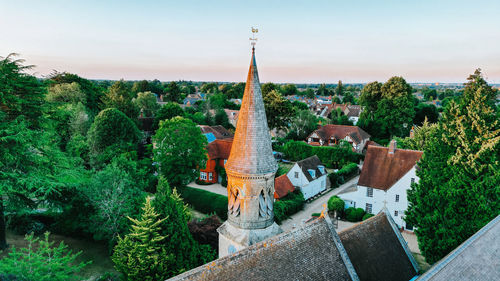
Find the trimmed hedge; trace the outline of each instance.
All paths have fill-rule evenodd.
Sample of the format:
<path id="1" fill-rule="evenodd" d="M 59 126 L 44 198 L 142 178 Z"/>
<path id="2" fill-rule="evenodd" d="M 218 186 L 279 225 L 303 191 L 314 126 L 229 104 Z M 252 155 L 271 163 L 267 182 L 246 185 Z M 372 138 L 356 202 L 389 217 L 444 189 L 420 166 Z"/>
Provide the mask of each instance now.
<path id="1" fill-rule="evenodd" d="M 374 216 L 374 214 L 368 213 L 366 213 L 362 218 L 363 221 L 370 218 Z"/>
<path id="2" fill-rule="evenodd" d="M 179 189 L 180 195 L 186 203 L 190 204 L 194 209 L 205 214 L 216 213 L 221 219 L 226 220 L 228 208 L 227 209 L 228 200 L 227 196 L 225 196 L 207 191 L 195 188 L 185 186 Z"/>
<path id="3" fill-rule="evenodd" d="M 274 202 L 274 217 L 275 221 L 279 224 L 284 220 L 288 218 L 292 215 L 303 209 L 305 201 L 303 194 L 299 191 L 292 192 L 294 193 L 289 193 L 284 197 L 278 201 Z"/>
<path id="4" fill-rule="evenodd" d="M 345 212 L 346 214 L 346 219 L 351 222 L 360 222 L 365 214 L 365 212 L 362 208 L 358 208 L 348 207 Z"/>
<path id="5" fill-rule="evenodd" d="M 340 145 L 334 146 L 311 146 L 304 142 L 300 141 L 289 141 L 284 145 L 283 150 L 288 160 L 297 161 L 307 158 L 316 154 L 318 157 L 325 166 L 329 168 L 337 168 L 350 162 L 359 162 L 363 157 L 363 155 L 353 152 L 351 147 L 341 146 Z"/>
<path id="6" fill-rule="evenodd" d="M 356 163 L 349 163 L 341 168 L 337 173 L 337 176 L 340 183 L 343 183 L 348 180 L 352 178 L 358 174 L 359 172 L 359 168 Z"/>

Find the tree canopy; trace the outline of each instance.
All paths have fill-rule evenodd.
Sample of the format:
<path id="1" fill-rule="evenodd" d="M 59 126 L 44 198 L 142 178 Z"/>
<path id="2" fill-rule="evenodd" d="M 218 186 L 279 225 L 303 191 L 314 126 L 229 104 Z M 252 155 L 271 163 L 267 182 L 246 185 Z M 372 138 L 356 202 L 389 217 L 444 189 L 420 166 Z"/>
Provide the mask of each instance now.
<path id="1" fill-rule="evenodd" d="M 498 119 L 498 108 L 494 106 L 496 92 L 484 80 L 479 70 L 468 78 L 463 96 L 457 104 L 453 100 L 446 110 L 434 133 L 427 137 L 424 153 L 417 171 L 420 180 L 408 192 L 409 207 L 406 216 L 406 221 L 415 226 L 420 249 L 429 263 L 436 262 L 463 242 L 500 213 L 500 140 L 500 123 Z"/>

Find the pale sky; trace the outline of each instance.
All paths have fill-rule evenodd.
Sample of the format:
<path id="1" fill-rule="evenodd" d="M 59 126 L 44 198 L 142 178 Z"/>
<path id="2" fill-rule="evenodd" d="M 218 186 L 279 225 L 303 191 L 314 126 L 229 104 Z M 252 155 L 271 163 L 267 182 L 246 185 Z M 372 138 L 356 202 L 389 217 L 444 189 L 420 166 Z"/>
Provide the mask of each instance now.
<path id="1" fill-rule="evenodd" d="M 261 82 L 328 83 L 385 81 L 393 75 L 403 76 L 408 82 L 463 82 L 474 69 L 481 67 L 490 83 L 500 83 L 500 1 L 461 0 L 447 1 L 410 0 L 271 1 L 218 1 L 214 0 L 194 1 L 133 1 L 119 0 L 56 1 L 0 0 L 0 57 L 16 51 L 30 64 L 36 65 L 36 76 L 44 76 L 54 70 L 71 72 L 90 79 L 117 79 L 138 80 L 142 79 L 214 81 L 245 81 L 250 59 L 250 30 L 253 25 L 259 29 L 256 53 Z"/>

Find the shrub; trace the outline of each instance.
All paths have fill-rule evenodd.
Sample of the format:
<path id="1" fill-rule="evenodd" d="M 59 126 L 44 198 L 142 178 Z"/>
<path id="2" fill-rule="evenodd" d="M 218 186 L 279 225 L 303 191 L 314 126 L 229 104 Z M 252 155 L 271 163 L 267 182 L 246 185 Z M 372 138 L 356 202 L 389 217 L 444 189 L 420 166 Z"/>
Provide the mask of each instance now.
<path id="1" fill-rule="evenodd" d="M 331 197 L 330 197 L 327 204 L 328 206 L 328 210 L 333 211 L 337 211 L 338 214 L 344 210 L 345 203 L 342 199 L 335 195 Z"/>
<path id="2" fill-rule="evenodd" d="M 227 206 L 228 200 L 227 196 L 220 195 L 215 193 L 186 186 L 179 189 L 180 194 L 184 201 L 192 206 L 196 210 L 206 214 L 214 213 L 218 215 L 221 219 L 226 220 L 227 218 Z"/>
<path id="3" fill-rule="evenodd" d="M 356 163 L 349 163 L 341 168 L 337 173 L 337 176 L 343 180 L 344 182 L 350 179 L 358 174 L 359 170 L 359 169 Z"/>
<path id="4" fill-rule="evenodd" d="M 313 155 L 312 150 L 312 146 L 311 146 L 304 142 L 300 141 L 289 141 L 291 142 L 287 142 L 284 146 L 283 151 L 287 157 L 288 160 L 297 161 L 304 159 Z"/>
<path id="5" fill-rule="evenodd" d="M 303 194 L 299 191 L 292 192 L 294 193 L 289 193 L 279 201 L 274 203 L 274 215 L 275 220 L 279 225 L 284 220 L 288 218 L 292 215 L 303 209 L 305 201 Z"/>
<path id="6" fill-rule="evenodd" d="M 328 179 L 329 178 L 331 184 L 331 188 L 335 188 L 339 186 L 339 178 L 336 172 L 333 172 L 328 175 Z"/>
<path id="7" fill-rule="evenodd" d="M 361 221 L 365 213 L 365 211 L 361 208 L 356 208 L 350 207 L 345 211 L 346 215 L 346 219 L 351 222 L 357 222 Z"/>
<path id="8" fill-rule="evenodd" d="M 44 239 L 34 238 L 33 234 L 28 235 L 24 238 L 28 241 L 28 247 L 17 250 L 14 246 L 8 256 L 0 259 L 0 272 L 8 274 L 7 277 L 15 276 L 14 280 L 38 280 L 42 281 L 73 280 L 82 280 L 75 274 L 91 262 L 83 263 L 75 263 L 76 258 L 82 253 L 80 252 L 73 254 L 62 241 L 58 247 L 53 247 L 54 242 L 49 242 L 49 233 L 46 231 Z"/>
<path id="9" fill-rule="evenodd" d="M 370 218 L 374 216 L 374 214 L 368 213 L 366 213 L 362 218 L 363 221 Z"/>
<path id="10" fill-rule="evenodd" d="M 336 168 L 350 162 L 359 162 L 363 157 L 363 155 L 353 152 L 351 146 L 345 146 L 339 145 L 330 147 L 328 146 L 311 146 L 306 143 L 302 141 L 289 141 L 283 146 L 283 150 L 288 160 L 297 161 L 307 158 L 316 154 L 318 157 L 325 166 L 331 168 Z"/>
<path id="11" fill-rule="evenodd" d="M 312 213 L 311 216 L 314 217 L 318 217 L 322 214 L 320 213 L 314 212 L 316 213 Z"/>

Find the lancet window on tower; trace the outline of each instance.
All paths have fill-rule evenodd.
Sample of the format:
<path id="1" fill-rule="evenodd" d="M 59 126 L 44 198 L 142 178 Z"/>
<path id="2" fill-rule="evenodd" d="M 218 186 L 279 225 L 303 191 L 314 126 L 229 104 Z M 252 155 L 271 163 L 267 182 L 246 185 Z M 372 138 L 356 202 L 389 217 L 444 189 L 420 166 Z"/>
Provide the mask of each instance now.
<path id="1" fill-rule="evenodd" d="M 240 193 L 238 188 L 232 188 L 229 195 L 228 205 L 228 209 L 229 213 L 235 216 L 235 217 L 239 216 L 240 212 L 240 206 L 241 200 L 239 197 Z"/>

